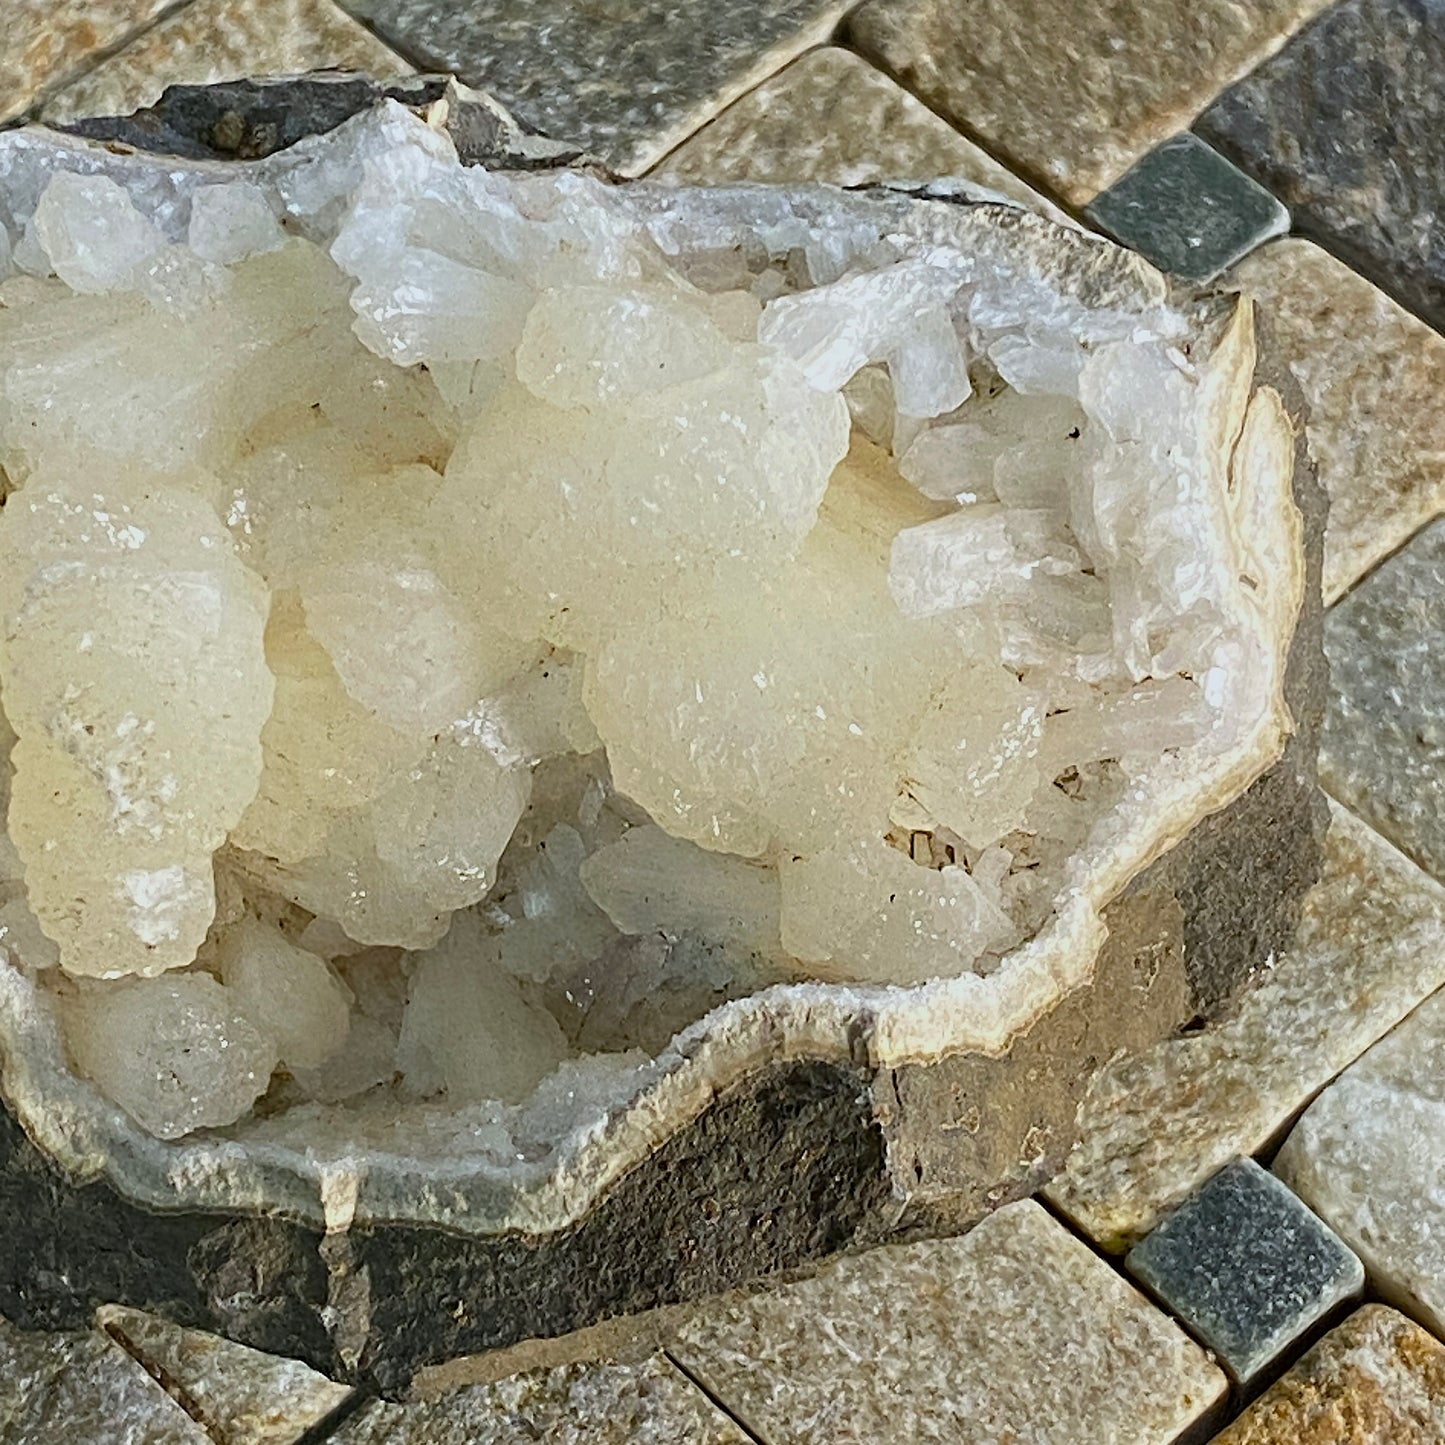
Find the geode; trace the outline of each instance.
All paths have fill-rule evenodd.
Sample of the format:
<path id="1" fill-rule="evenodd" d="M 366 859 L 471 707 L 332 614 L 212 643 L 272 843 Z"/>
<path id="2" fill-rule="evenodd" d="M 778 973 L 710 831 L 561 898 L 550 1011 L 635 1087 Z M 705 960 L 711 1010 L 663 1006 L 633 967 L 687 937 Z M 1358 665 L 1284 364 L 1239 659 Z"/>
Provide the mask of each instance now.
<path id="1" fill-rule="evenodd" d="M 864 190 L 621 184 L 454 83 L 337 77 L 176 90 L 139 117 L 0 136 L 0 690 L 6 830 L 0 841 L 0 1208 L 0 1309 L 25 1323 L 71 1324 L 104 1300 L 141 1305 L 392 1392 L 423 1365 L 742 1284 L 889 1237 L 960 1228 L 1045 1181 L 1074 1141 L 1077 1104 L 1105 1060 L 1218 1017 L 1290 938 L 1323 831 L 1313 767 L 1320 706 L 1319 503 L 1287 378 L 1276 373 L 1248 302 L 1174 290 L 1138 257 L 954 183 Z"/>

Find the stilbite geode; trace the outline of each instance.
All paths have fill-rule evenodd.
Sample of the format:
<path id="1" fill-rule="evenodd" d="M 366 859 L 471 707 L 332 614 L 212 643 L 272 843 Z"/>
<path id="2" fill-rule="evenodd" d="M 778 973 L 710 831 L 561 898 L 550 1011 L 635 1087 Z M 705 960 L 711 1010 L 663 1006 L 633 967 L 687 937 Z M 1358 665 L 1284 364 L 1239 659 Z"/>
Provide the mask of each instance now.
<path id="1" fill-rule="evenodd" d="M 387 1220 L 434 1221 L 476 1238 L 580 1228 L 611 1186 L 734 1084 L 791 1059 L 895 1070 L 999 1051 L 1107 970 L 1106 918 L 1163 866 L 1193 867 L 1178 842 L 1277 764 L 1292 729 L 1285 668 L 1305 593 L 1292 426 L 1277 392 L 1256 384 L 1252 313 L 1223 299 L 1172 297 L 1148 267 L 1110 246 L 1000 207 L 946 205 L 899 194 L 615 187 L 586 170 L 463 167 L 452 147 L 476 101 L 451 88 L 416 114 L 388 101 L 257 162 L 156 162 L 33 129 L 0 143 L 0 210 L 20 273 L 1 288 L 4 612 L 0 696 L 17 735 L 4 906 L 25 915 L 0 992 L 7 1098 L 52 1157 L 151 1206 L 283 1210 L 357 1241 Z M 171 1079 L 145 1000 L 249 1043 L 206 1083 L 237 1120 L 280 1060 L 260 1116 L 216 1133 L 226 1108 Z M 161 1140 L 150 1139 L 66 1067 L 72 1058 Z M 1286 926 L 1293 893 L 1259 904 L 1271 938 Z M 127 1036 L 105 1023 L 112 999 L 141 1022 Z M 1210 992 L 1177 958 L 1168 985 Z M 1263 960 L 1246 950 L 1225 993 Z"/>

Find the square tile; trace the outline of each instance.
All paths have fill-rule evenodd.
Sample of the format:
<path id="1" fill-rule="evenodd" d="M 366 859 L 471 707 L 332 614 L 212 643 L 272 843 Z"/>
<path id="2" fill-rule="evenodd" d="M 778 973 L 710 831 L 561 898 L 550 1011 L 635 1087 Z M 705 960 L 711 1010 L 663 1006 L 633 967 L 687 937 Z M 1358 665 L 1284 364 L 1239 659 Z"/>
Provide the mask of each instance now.
<path id="1" fill-rule="evenodd" d="M 719 5 L 700 0 L 616 0 L 580 4 L 573 0 L 470 0 L 465 4 L 440 4 L 435 0 L 344 0 L 345 7 L 423 69 L 455 72 L 464 82 L 491 92 L 522 119 L 553 138 L 582 144 L 630 176 L 647 169 L 706 121 L 803 52 L 830 39 L 849 0 L 739 0 Z"/>
<path id="2" fill-rule="evenodd" d="M 1438 1333 L 1445 1333 L 1445 993 L 1437 993 L 1324 1091 L 1297 1124 L 1275 1159 L 1274 1171 L 1304 1198 L 1360 1255 L 1378 1293 Z"/>
<path id="3" fill-rule="evenodd" d="M 1226 284 L 1254 297 L 1261 320 L 1298 381 L 1308 403 L 1307 437 L 1330 501 L 1324 560 L 1324 600 L 1332 602 L 1445 508 L 1445 410 L 1438 402 L 1445 389 L 1445 339 L 1327 252 L 1302 238 L 1288 238 L 1270 243 L 1246 259 L 1226 278 Z"/>
<path id="4" fill-rule="evenodd" d="M 854 44 L 947 119 L 1033 182 L 1081 206 L 1111 184 L 1147 151 L 1191 123 L 1220 91 L 1278 48 L 1289 35 L 1328 4 L 1325 0 L 1104 0 L 1096 0 L 1070 13 L 1053 0 L 868 0 L 848 21 Z"/>
<path id="5" fill-rule="evenodd" d="M 1332 608 L 1326 615 L 1325 646 L 1331 673 L 1331 692 L 1322 739 L 1321 777 L 1331 791 L 1421 866 L 1445 880 L 1445 668 L 1445 518 L 1429 525 Z"/>
<path id="6" fill-rule="evenodd" d="M 1346 1245 L 1286 1187 L 1251 1159 L 1240 1159 L 1221 1171 L 1126 1256 L 1126 1268 L 1186 1324 L 1238 1383 L 1249 1382 L 1338 1305 L 1360 1291 L 1364 1282 L 1364 1267 Z"/>
<path id="7" fill-rule="evenodd" d="M 1213 1441 L 1213 1445 L 1438 1445 L 1445 1437 L 1445 1346 L 1396 1312 L 1379 1304 L 1363 1307 L 1316 1345 L 1280 1380 Z"/>
<path id="8" fill-rule="evenodd" d="M 848 187 L 895 180 L 931 181 L 940 178 L 959 178 L 990 190 L 1061 223 L 1075 224 L 1066 214 L 952 128 L 899 85 L 851 51 L 828 46 L 806 54 L 736 102 L 669 154 L 648 176 L 693 184 L 824 182 Z"/>
<path id="9" fill-rule="evenodd" d="M 327 0 L 195 0 L 57 93 L 41 107 L 41 119 L 62 123 L 89 116 L 126 115 L 154 103 L 169 84 L 203 84 L 245 76 L 277 75 L 329 68 L 364 70 L 382 79 L 408 72 L 413 68 Z"/>
<path id="10" fill-rule="evenodd" d="M 1135 1243 L 1231 1158 L 1263 1149 L 1320 1090 L 1445 981 L 1445 890 L 1344 809 L 1334 808 L 1321 881 L 1308 897 L 1296 943 L 1270 969 L 1227 1022 L 1162 1043 L 1140 1055 L 1126 1056 L 1103 1070 L 1081 1108 L 1081 1143 L 1044 1193 L 1100 1246 L 1118 1253 Z"/>
<path id="11" fill-rule="evenodd" d="M 1225 1378 L 1182 1331 L 1035 1202 L 1026 1200 L 994 1212 L 963 1238 L 881 1249 L 836 1262 L 805 1282 L 703 1304 L 676 1330 L 669 1351 L 760 1438 L 778 1445 L 888 1445 L 932 1441 L 961 1445 L 998 1445 L 1002 1441 L 1168 1445 L 1224 1398 Z"/>
<path id="12" fill-rule="evenodd" d="M 1187 133 L 1174 137 L 1152 150 L 1086 208 L 1086 217 L 1116 240 L 1141 254 L 1166 273 L 1195 284 L 1208 282 L 1266 241 L 1289 231 L 1289 214 L 1274 197 L 1198 138 Z"/>
<path id="13" fill-rule="evenodd" d="M 1375 281 L 1438 328 L 1445 327 L 1445 8 L 1434 0 L 1343 0 L 1265 65 L 1220 97 L 1197 122 L 1198 132 L 1281 198 L 1293 213 L 1296 228 Z"/>

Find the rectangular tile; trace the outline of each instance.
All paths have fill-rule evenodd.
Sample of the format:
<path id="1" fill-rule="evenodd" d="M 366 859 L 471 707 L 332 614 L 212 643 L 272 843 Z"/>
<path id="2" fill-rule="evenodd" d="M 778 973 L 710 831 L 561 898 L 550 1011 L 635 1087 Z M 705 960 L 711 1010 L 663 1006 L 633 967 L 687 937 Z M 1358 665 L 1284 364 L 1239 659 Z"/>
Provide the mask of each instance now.
<path id="1" fill-rule="evenodd" d="M 471 0 L 465 5 L 438 4 L 436 0 L 345 0 L 346 7 L 422 68 L 454 72 L 467 83 L 491 92 L 525 121 L 557 139 L 580 142 L 626 174 L 639 174 L 733 101 L 806 50 L 829 39 L 848 6 L 848 0 L 743 0 L 721 5 L 699 0 L 610 0 L 604 4 L 578 4 L 573 0 Z"/>
<path id="2" fill-rule="evenodd" d="M 1365 579 L 1326 615 L 1325 646 L 1331 673 L 1331 690 L 1322 739 L 1321 778 L 1333 793 L 1423 867 L 1445 881 L 1445 671 L 1445 518 L 1435 521 Z"/>
<path id="3" fill-rule="evenodd" d="M 1439 328 L 1445 327 L 1445 114 L 1445 10 L 1432 0 L 1343 0 L 1269 62 L 1218 99 L 1198 121 L 1197 131 L 1280 197 L 1293 213 L 1297 230 L 1324 245 Z"/>
<path id="4" fill-rule="evenodd" d="M 173 0 L 7 0 L 0 32 L 0 123 L 24 112 L 44 90 L 56 86 L 101 51 L 118 44 L 153 21 Z"/>
<path id="5" fill-rule="evenodd" d="M 1325 601 L 1333 601 L 1445 507 L 1445 411 L 1438 402 L 1445 389 L 1445 340 L 1345 265 L 1308 241 L 1289 237 L 1267 245 L 1233 269 L 1224 283 L 1252 295 L 1309 403 L 1308 438 L 1330 501 L 1324 568 Z"/>
<path id="6" fill-rule="evenodd" d="M 1079 12 L 1062 11 L 1056 0 L 868 0 L 849 22 L 853 42 L 939 112 L 1034 182 L 1081 206 L 1121 176 L 1141 155 L 1188 124 L 1230 82 L 1249 71 L 1330 0 L 1255 0 L 1246 7 L 1231 0 L 1099 0 Z"/>
<path id="7" fill-rule="evenodd" d="M 1344 810 L 1335 809 L 1322 880 L 1310 894 L 1296 946 L 1278 961 L 1230 1022 L 1163 1043 L 1142 1056 L 1122 1059 L 1104 1071 L 1083 1106 L 1083 1140 L 1045 1194 L 1105 1249 L 1123 1252 L 1234 1156 L 1256 1153 L 1329 1081 L 1445 981 L 1445 890 Z"/>
<path id="8" fill-rule="evenodd" d="M 1275 1171 L 1361 1255 L 1376 1291 L 1438 1333 L 1445 1333 L 1445 993 L 1438 993 L 1354 1064 L 1310 1106 L 1275 1158 Z"/>
<path id="9" fill-rule="evenodd" d="M 168 84 L 205 83 L 251 75 L 286 74 L 333 67 L 368 71 L 383 78 L 409 72 L 413 68 L 328 0 L 196 0 L 51 97 L 41 108 L 43 120 L 61 122 L 94 115 L 122 115 L 153 104 Z"/>
<path id="10" fill-rule="evenodd" d="M 1184 1333 L 1032 1200 L 1004 1207 L 960 1239 L 881 1249 L 835 1263 L 804 1283 L 703 1305 L 678 1331 L 671 1351 L 769 1445 L 880 1445 L 884 1442 L 948 1441 L 952 1445 L 992 1445 L 1001 1441 L 1062 1442 L 1107 1441 L 1117 1445 L 1165 1445 L 1207 1412 L 1225 1393 L 1224 1377 Z"/>
<path id="11" fill-rule="evenodd" d="M 649 175 L 691 184 L 823 182 L 852 187 L 887 180 L 928 180 L 954 176 L 992 190 L 1064 224 L 1074 223 L 1032 188 L 954 130 L 908 92 L 852 52 L 826 46 L 799 59 L 735 103 L 670 154 Z"/>

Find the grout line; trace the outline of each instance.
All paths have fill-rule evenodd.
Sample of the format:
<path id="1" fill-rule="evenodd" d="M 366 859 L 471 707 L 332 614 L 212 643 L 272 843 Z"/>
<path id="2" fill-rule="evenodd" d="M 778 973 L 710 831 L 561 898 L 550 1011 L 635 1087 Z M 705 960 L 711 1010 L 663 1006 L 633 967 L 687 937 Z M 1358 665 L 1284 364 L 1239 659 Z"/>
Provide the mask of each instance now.
<path id="1" fill-rule="evenodd" d="M 771 1445 L 767 1438 L 753 1426 L 734 1408 L 725 1401 L 676 1355 L 669 1349 L 664 1349 L 662 1353 L 669 1363 L 722 1414 L 728 1418 L 754 1445 Z"/>
<path id="2" fill-rule="evenodd" d="M 352 1389 L 350 1393 L 342 1399 L 324 1416 L 291 1441 L 289 1445 L 321 1445 L 332 1438 L 341 1427 L 368 1405 L 374 1402 L 375 1397 L 361 1389 Z"/>
<path id="3" fill-rule="evenodd" d="M 88 75 L 143 37 L 190 7 L 197 0 L 173 0 L 146 23 L 126 33 L 110 44 L 91 51 L 77 67 L 45 86 L 34 96 L 26 110 L 5 124 L 16 125 L 41 122 L 39 113 L 50 100 L 79 80 Z"/>
<path id="4" fill-rule="evenodd" d="M 162 1365 L 146 1356 L 122 1328 L 108 1321 L 99 1325 L 100 1330 L 161 1388 L 178 1407 L 218 1445 L 227 1445 L 227 1441 L 210 1419 L 201 1403 Z"/>

